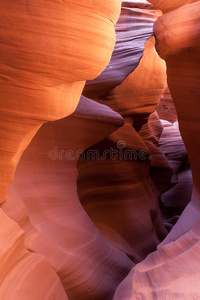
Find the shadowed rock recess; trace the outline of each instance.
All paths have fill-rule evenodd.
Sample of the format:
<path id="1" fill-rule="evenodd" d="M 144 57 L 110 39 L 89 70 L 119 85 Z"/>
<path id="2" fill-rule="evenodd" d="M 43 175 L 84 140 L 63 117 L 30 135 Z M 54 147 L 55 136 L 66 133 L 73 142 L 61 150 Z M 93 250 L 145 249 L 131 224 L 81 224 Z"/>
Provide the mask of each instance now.
<path id="1" fill-rule="evenodd" d="M 200 299 L 200 172 L 200 159 L 199 155 L 200 141 L 200 1 L 190 0 L 152 0 L 148 2 L 141 0 L 61 0 L 0 0 L 0 176 L 0 300 L 171 300 L 176 299 L 185 300 Z"/>

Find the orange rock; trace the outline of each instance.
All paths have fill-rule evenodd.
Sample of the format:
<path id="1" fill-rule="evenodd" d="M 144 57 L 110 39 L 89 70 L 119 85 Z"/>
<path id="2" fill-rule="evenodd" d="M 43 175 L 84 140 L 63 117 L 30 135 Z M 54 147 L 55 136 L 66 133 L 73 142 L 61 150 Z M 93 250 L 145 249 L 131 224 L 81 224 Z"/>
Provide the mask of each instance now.
<path id="1" fill-rule="evenodd" d="M 170 188 L 171 184 L 171 179 L 173 174 L 173 170 L 171 166 L 166 158 L 164 154 L 158 147 L 163 129 L 162 125 L 160 121 L 156 112 L 155 112 L 150 115 L 147 123 L 142 124 L 141 128 L 138 131 L 138 133 L 145 143 L 148 148 L 150 153 L 151 165 L 150 172 L 150 176 L 154 183 L 160 193 L 162 193 Z"/>
<path id="2" fill-rule="evenodd" d="M 138 118 L 139 115 L 147 116 L 153 112 L 154 112 L 166 87 L 166 67 L 165 63 L 158 55 L 155 50 L 155 40 L 153 36 L 146 42 L 145 46 L 144 53 L 136 69 L 126 77 L 124 81 L 119 85 L 108 93 L 104 95 L 97 100 L 103 104 L 106 104 L 114 110 L 121 114 L 128 123 Z"/>
<path id="3" fill-rule="evenodd" d="M 178 240 L 163 247 L 159 250 L 152 253 L 141 263 L 136 265 L 122 283 L 117 289 L 113 300 L 125 300 L 146 299 L 150 300 L 159 299 L 175 299 L 192 300 L 197 299 L 200 292 L 199 279 L 200 281 L 199 264 L 199 251 L 200 243 L 199 243 L 200 227 L 199 220 L 192 231 L 191 230 L 181 237 Z"/>
<path id="4" fill-rule="evenodd" d="M 30 250 L 45 255 L 59 276 L 69 298 L 76 300 L 111 299 L 116 288 L 130 270 L 133 264 L 126 255 L 107 241 L 95 226 L 84 210 L 78 199 L 76 182 L 77 176 L 76 161 L 84 149 L 99 141 L 123 124 L 122 117 L 107 107 L 86 98 L 82 97 L 75 113 L 68 118 L 44 124 L 40 129 L 22 156 L 8 194 L 8 200 L 4 207 L 7 214 L 20 224 L 25 231 L 26 236 L 25 245 Z M 19 217 L 17 209 L 19 204 L 24 213 Z M 32 226 L 30 226 L 26 213 L 28 214 Z"/>
<path id="5" fill-rule="evenodd" d="M 147 147 L 134 129 L 131 124 L 126 124 L 120 128 L 105 139 L 84 151 L 84 159 L 80 159 L 77 165 L 79 174 L 77 184 L 79 198 L 85 209 L 95 224 L 110 241 L 128 255 L 134 262 L 138 262 L 145 258 L 149 253 L 155 250 L 159 242 L 162 241 L 167 233 L 162 222 L 158 204 L 158 198 L 159 194 L 150 177 L 150 168 L 149 151 Z M 91 159 L 90 154 L 96 151 L 100 152 L 100 159 Z"/>
<path id="6" fill-rule="evenodd" d="M 116 37 L 116 42 L 110 62 L 103 72 L 96 79 L 87 81 L 82 95 L 94 100 L 96 99 L 103 100 L 108 95 L 111 90 L 124 81 L 127 76 L 135 70 L 139 63 L 141 57 L 143 56 L 144 46 L 146 42 L 153 34 L 153 27 L 155 20 L 161 15 L 160 11 L 153 9 L 150 3 L 142 1 L 122 1 L 122 5 L 120 17 L 115 27 Z"/>
<path id="7" fill-rule="evenodd" d="M 198 149 L 200 148 L 199 136 L 200 132 L 199 124 L 200 114 L 200 106 L 199 102 L 200 92 L 199 84 L 200 74 L 200 63 L 199 52 L 200 48 L 199 39 L 200 34 L 199 17 L 200 2 L 186 1 L 163 1 L 163 11 L 168 8 L 172 9 L 178 6 L 183 5 L 183 6 L 165 14 L 156 21 L 154 28 L 156 39 L 156 48 L 160 56 L 166 60 L 167 68 L 168 85 L 177 111 L 180 131 L 187 150 L 191 167 L 194 183 L 194 187 L 191 201 L 183 212 L 178 221 L 165 239 L 158 247 L 158 251 L 151 254 L 141 263 L 134 267 L 125 280 L 118 288 L 113 300 L 154 299 L 179 299 L 190 300 L 198 298 L 200 293 L 200 287 L 198 283 L 200 279 L 200 270 L 199 255 L 200 243 L 199 239 L 200 231 L 200 187 L 199 183 L 200 175 L 199 171 L 200 167 L 200 162 Z M 176 147 L 180 146 L 176 142 Z M 160 0 L 160 9 L 162 4 Z M 188 3 L 192 4 L 184 5 Z"/>
<path id="8" fill-rule="evenodd" d="M 120 0 L 102 1 L 85 1 L 82 5 L 77 1 L 43 1 L 26 2 L 22 0 L 12 1 L 1 1 L 0 8 L 1 29 L 0 34 L 1 45 L 0 54 L 0 101 L 1 109 L 0 113 L 1 121 L 0 157 L 0 188 L 0 204 L 6 200 L 7 188 L 13 177 L 16 165 L 23 151 L 28 145 L 40 126 L 46 121 L 62 118 L 72 113 L 76 107 L 86 80 L 93 78 L 101 73 L 109 61 L 115 42 L 114 24 L 116 23 L 120 10 Z M 15 137 L 4 138 L 12 133 Z"/>
<path id="9" fill-rule="evenodd" d="M 161 98 L 160 104 L 158 106 L 156 110 L 158 114 L 160 119 L 166 120 L 172 123 L 173 123 L 177 121 L 177 114 L 175 106 L 168 87 L 167 87 L 162 97 Z"/>
<path id="10" fill-rule="evenodd" d="M 192 4 L 182 7 L 172 12 L 162 16 L 157 22 L 154 28 L 157 41 L 156 46 L 158 52 L 162 57 L 166 59 L 167 65 L 168 84 L 176 107 L 179 123 L 180 131 L 187 150 L 191 166 L 195 189 L 195 193 L 193 195 L 191 205 L 195 207 L 195 209 L 200 210 L 200 200 L 199 171 L 199 157 L 198 152 L 199 142 L 197 138 L 199 131 L 198 125 L 199 119 L 199 97 L 200 91 L 198 82 L 200 75 L 199 69 L 200 63 L 198 52 L 200 48 L 199 40 L 200 32 L 200 28 L 198 20 L 200 20 L 199 15 L 197 12 L 200 6 L 200 1 Z M 191 226 L 195 223 L 196 218 L 190 218 L 191 222 Z M 179 37 L 180 38 L 175 38 L 174 34 Z"/>
<path id="11" fill-rule="evenodd" d="M 98 97 L 98 91 L 95 99 L 95 89 L 92 94 L 96 101 L 107 105 L 122 115 L 125 121 L 125 125 L 100 142 L 85 150 L 83 159 L 80 159 L 77 165 L 79 173 L 78 182 L 78 194 L 81 202 L 93 221 L 106 237 L 115 245 L 126 253 L 135 262 L 140 261 L 152 251 L 156 249 L 157 244 L 164 238 L 167 233 L 162 222 L 159 206 L 159 194 L 150 177 L 150 168 L 149 151 L 147 147 L 134 128 L 138 124 L 147 122 L 148 117 L 156 108 L 162 94 L 166 87 L 166 66 L 164 61 L 157 54 L 154 46 L 155 40 L 152 36 L 146 43 L 143 56 L 135 70 L 128 75 L 122 83 Z M 100 152 L 103 159 L 87 159 L 92 150 L 93 154 L 95 151 Z M 92 85 L 92 80 L 87 86 Z M 120 143 L 122 143 L 122 149 L 120 149 Z"/>
<path id="12" fill-rule="evenodd" d="M 189 55 L 189 50 L 195 53 L 198 48 L 199 50 L 200 44 L 199 38 L 200 32 L 199 19 L 200 19 L 199 15 L 200 1 L 184 6 L 164 15 L 157 20 L 154 26 L 154 30 L 156 37 L 156 49 L 159 55 L 168 62 L 168 59 L 171 57 L 180 56 L 180 54 L 185 55 Z M 170 86 L 169 86 L 171 93 L 172 93 Z M 176 68 L 177 72 L 178 70 L 177 66 Z"/>
<path id="13" fill-rule="evenodd" d="M 166 13 L 182 6 L 193 3 L 199 1 L 197 0 L 150 0 L 149 2 L 153 4 L 156 8 L 161 10 L 164 13 Z"/>
<path id="14" fill-rule="evenodd" d="M 60 1 L 52 0 L 38 1 L 10 0 L 0 2 L 0 17 L 1 21 L 0 38 L 1 43 L 0 52 L 0 205 L 6 201 L 8 187 L 13 178 L 15 169 L 22 154 L 42 124 L 46 122 L 62 118 L 74 112 L 80 98 L 85 81 L 99 75 L 108 64 L 115 42 L 114 26 L 119 15 L 121 3 L 119 0 L 101 1 L 93 1 L 87 0 L 80 4 L 80 1 Z M 1 234 L 0 274 L 7 274 L 1 283 L 0 290 L 0 298 L 12 300 L 35 299 L 63 299 L 67 298 L 59 279 L 47 260 L 40 255 L 35 255 L 25 250 L 23 243 L 22 232 L 9 218 L 6 218 L 1 210 L 0 215 L 2 233 Z M 7 236 L 10 236 L 10 244 L 7 245 Z M 14 252 L 15 259 L 13 261 L 12 252 Z"/>
<path id="15" fill-rule="evenodd" d="M 0 213 L 1 224 L 0 229 L 0 245 L 1 243 L 0 252 L 0 299 L 7 299 L 26 300 L 27 298 L 31 300 L 40 299 L 44 299 L 53 300 L 57 299 L 66 300 L 68 299 L 60 281 L 59 278 L 45 257 L 39 254 L 31 253 L 24 248 L 24 232 L 16 223 L 7 217 L 1 208 Z"/>
<path id="16" fill-rule="evenodd" d="M 163 132 L 160 139 L 159 144 L 159 149 L 162 150 L 173 169 L 174 170 L 174 174 L 172 178 L 172 183 L 170 189 L 166 192 L 162 194 L 161 198 L 162 202 L 162 206 L 161 210 L 165 221 L 165 222 L 170 230 L 170 224 L 173 224 L 179 217 L 184 209 L 190 201 L 193 187 L 193 182 L 192 175 L 187 153 L 178 127 L 176 126 L 176 122 L 173 124 L 167 121 L 162 120 L 163 128 Z"/>

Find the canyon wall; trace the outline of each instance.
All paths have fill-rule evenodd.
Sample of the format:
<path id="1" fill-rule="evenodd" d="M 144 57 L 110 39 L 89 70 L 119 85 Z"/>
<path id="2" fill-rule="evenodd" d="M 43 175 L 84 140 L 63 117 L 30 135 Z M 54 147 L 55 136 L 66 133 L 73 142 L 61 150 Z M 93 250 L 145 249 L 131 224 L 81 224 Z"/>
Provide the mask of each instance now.
<path id="1" fill-rule="evenodd" d="M 114 26 L 119 16 L 121 4 L 119 0 L 101 1 L 85 1 L 80 5 L 80 1 L 32 1 L 1 1 L 0 8 L 1 25 L 0 34 L 1 45 L 0 56 L 0 110 L 1 118 L 0 141 L 0 203 L 2 204 L 6 201 L 8 187 L 13 178 L 16 167 L 23 152 L 43 123 L 65 117 L 73 112 L 78 104 L 85 81 L 98 76 L 108 63 L 115 43 L 115 35 Z M 27 251 L 24 245 L 24 234 L 20 227 L 10 219 L 1 210 L 1 245 L 0 268 L 1 277 L 0 294 L 2 299 L 58 299 L 67 299 L 65 291 L 57 274 L 45 256 Z M 30 218 L 31 228 L 32 224 L 30 216 L 25 216 L 24 224 Z M 24 211 L 18 210 L 19 218 L 24 215 Z M 45 278 L 41 284 L 41 278 Z M 38 189 L 36 184 L 34 190 Z"/>
<path id="2" fill-rule="evenodd" d="M 200 265 L 198 260 L 200 220 L 198 135 L 199 131 L 199 16 L 200 2 L 189 0 L 122 1 L 118 0 L 100 1 L 55 0 L 37 1 L 11 0 L 1 2 L 0 7 L 1 24 L 0 33 L 1 48 L 0 53 L 0 113 L 1 117 L 0 140 L 0 218 L 1 222 L 0 249 L 0 299 L 23 300 L 78 300 L 185 299 L 196 299 L 199 295 Z"/>
<path id="3" fill-rule="evenodd" d="M 79 159 L 77 166 L 79 174 L 77 184 L 79 198 L 83 206 L 93 221 L 106 237 L 116 246 L 125 252 L 134 262 L 138 262 L 145 258 L 150 252 L 155 250 L 157 245 L 164 238 L 167 233 L 162 221 L 159 206 L 159 194 L 150 176 L 151 162 L 151 149 L 152 141 L 145 145 L 145 137 L 140 136 L 141 127 L 148 122 L 149 115 L 154 112 L 166 87 L 166 69 L 164 61 L 160 59 L 154 48 L 155 41 L 153 37 L 152 26 L 159 12 L 153 9 L 150 5 L 140 8 L 132 3 L 132 7 L 122 4 L 122 12 L 116 27 L 116 43 L 111 60 L 107 68 L 94 80 L 86 83 L 83 93 L 98 102 L 107 105 L 122 116 L 125 122 L 124 126 L 100 142 L 85 150 L 84 156 Z M 87 159 L 92 150 L 100 153 L 101 159 Z"/>
<path id="4" fill-rule="evenodd" d="M 199 272 L 200 266 L 198 258 L 199 245 L 199 184 L 198 180 L 199 176 L 198 138 L 199 102 L 199 29 L 199 13 L 200 1 L 153 1 L 151 2 L 164 11 L 164 15 L 155 22 L 154 29 L 156 40 L 156 48 L 159 55 L 166 60 L 168 85 L 175 105 L 178 117 L 181 134 L 187 150 L 191 167 L 194 184 L 192 199 L 167 237 L 158 247 L 158 251 L 151 254 L 141 263 L 134 267 L 128 276 L 118 288 L 113 299 L 134 299 L 138 298 L 147 299 L 198 299 L 200 292 L 198 283 L 200 278 Z M 182 196 L 182 205 L 187 198 L 185 192 Z M 181 144 L 176 142 L 176 148 Z"/>

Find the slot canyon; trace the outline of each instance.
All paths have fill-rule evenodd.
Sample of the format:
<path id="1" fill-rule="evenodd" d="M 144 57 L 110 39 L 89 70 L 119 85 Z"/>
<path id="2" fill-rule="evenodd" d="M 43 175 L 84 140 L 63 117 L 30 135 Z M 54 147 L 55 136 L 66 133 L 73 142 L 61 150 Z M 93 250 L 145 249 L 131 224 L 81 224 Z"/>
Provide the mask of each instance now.
<path id="1" fill-rule="evenodd" d="M 0 240 L 0 300 L 200 300 L 200 216 L 200 129 L 200 1 L 191 0 L 85 0 L 1 0 L 0 5 Z"/>

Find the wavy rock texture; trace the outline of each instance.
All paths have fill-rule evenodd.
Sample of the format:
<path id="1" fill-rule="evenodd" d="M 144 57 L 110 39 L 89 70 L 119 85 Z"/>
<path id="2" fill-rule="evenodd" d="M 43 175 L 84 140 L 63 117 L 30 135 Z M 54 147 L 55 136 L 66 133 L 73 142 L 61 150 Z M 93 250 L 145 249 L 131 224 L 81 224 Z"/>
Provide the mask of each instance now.
<path id="1" fill-rule="evenodd" d="M 199 135 L 199 82 L 200 71 L 199 48 L 199 36 L 200 32 L 199 21 L 199 15 L 200 1 L 186 5 L 164 15 L 155 23 L 154 30 L 156 38 L 156 48 L 160 56 L 166 60 L 167 66 L 168 85 L 176 107 L 180 127 L 180 131 L 187 150 L 191 166 L 194 183 L 194 188 L 191 201 L 183 212 L 180 218 L 167 237 L 159 246 L 157 251 L 149 255 L 148 258 L 134 268 L 122 284 L 119 286 L 113 299 L 156 299 L 198 299 L 200 292 L 200 288 L 198 284 L 200 277 L 200 266 L 198 256 L 200 244 L 199 235 L 199 202 L 199 157 L 198 153 L 199 141 L 196 137 Z M 183 1 L 169 1 L 164 3 L 160 1 L 158 6 L 165 12 L 168 8 L 172 9 L 187 3 Z"/>
<path id="2" fill-rule="evenodd" d="M 200 278 L 199 269 L 199 243 L 200 225 L 198 221 L 194 228 L 178 239 L 178 240 L 163 247 L 158 251 L 151 254 L 141 263 L 134 267 L 127 277 L 118 288 L 114 297 L 113 300 L 121 300 L 148 299 L 152 300 L 156 299 L 178 299 L 189 300 L 198 299 L 200 291 L 199 282 Z"/>
<path id="3" fill-rule="evenodd" d="M 129 74 L 121 84 L 117 86 L 106 94 L 106 93 L 99 99 L 95 99 L 104 104 L 106 104 L 114 110 L 121 114 L 126 119 L 126 122 L 133 122 L 138 119 L 144 119 L 150 114 L 155 111 L 156 107 L 159 102 L 164 90 L 166 86 L 166 67 L 164 61 L 160 59 L 156 52 L 154 47 L 155 43 L 154 37 L 152 37 L 146 42 L 143 55 L 137 68 L 133 72 Z"/>
<path id="4" fill-rule="evenodd" d="M 142 124 L 148 122 L 148 117 L 155 109 L 166 87 L 166 69 L 164 61 L 159 58 L 154 48 L 155 42 L 153 37 L 146 39 L 152 35 L 151 27 L 158 16 L 158 11 L 152 10 L 149 4 L 133 7 L 135 3 L 130 8 L 122 6 L 122 13 L 116 26 L 117 42 L 110 63 L 103 73 L 96 79 L 87 83 L 83 93 L 101 103 L 105 104 L 122 115 L 125 120 L 125 125 L 99 143 L 85 150 L 84 154 L 77 164 L 79 175 L 77 183 L 79 199 L 92 220 L 106 237 L 116 246 L 125 252 L 134 262 L 138 262 L 155 249 L 158 244 L 166 235 L 166 231 L 163 225 L 159 209 L 159 194 L 150 177 L 150 171 L 149 150 L 137 132 Z M 90 153 L 100 153 L 100 160 L 95 157 L 91 158 Z M 122 34 L 126 29 L 126 35 Z M 124 69 L 120 68 L 124 64 Z"/>
<path id="5" fill-rule="evenodd" d="M 51 0 L 39 1 L 10 0 L 0 2 L 0 17 L 1 21 L 0 36 L 0 136 L 0 204 L 5 203 L 8 187 L 13 178 L 16 166 L 23 152 L 37 131 L 44 122 L 59 119 L 72 113 L 75 109 L 80 98 L 85 81 L 99 75 L 108 63 L 115 43 L 115 36 L 114 27 L 120 12 L 120 0 L 100 1 L 84 1 L 80 6 L 80 1 L 55 1 Z M 68 299 L 57 275 L 46 259 L 40 255 L 34 255 L 25 250 L 23 244 L 24 240 L 22 232 L 1 210 L 1 238 L 0 273 L 2 277 L 0 295 L 2 299 Z"/>
<path id="6" fill-rule="evenodd" d="M 167 87 L 162 97 L 161 96 L 161 100 L 156 110 L 160 119 L 166 120 L 172 123 L 176 122 L 178 118 L 177 115 L 176 109 L 168 87 Z"/>
<path id="7" fill-rule="evenodd" d="M 160 121 L 156 112 L 154 112 L 148 117 L 148 122 L 143 124 L 137 123 L 137 128 L 140 124 L 140 128 L 138 129 L 138 133 L 145 143 L 149 150 L 150 154 L 151 161 L 150 176 L 159 192 L 162 193 L 166 191 L 170 187 L 172 175 L 173 175 L 173 170 L 170 164 L 166 158 L 164 154 L 158 147 L 163 130 L 162 124 Z"/>
<path id="8" fill-rule="evenodd" d="M 187 153 L 182 139 L 180 133 L 179 129 L 176 122 L 173 124 L 167 121 L 162 120 L 163 127 L 163 131 L 161 137 L 159 141 L 159 149 L 164 153 L 173 169 L 174 173 L 171 183 L 171 187 L 169 190 L 162 194 L 161 198 L 162 202 L 162 206 L 161 210 L 165 222 L 165 226 L 170 230 L 176 222 L 184 209 L 187 206 L 191 199 L 192 190 L 193 186 L 193 180 Z"/>
<path id="9" fill-rule="evenodd" d="M 57 299 L 66 300 L 68 299 L 59 279 L 56 273 L 50 265 L 46 258 L 39 254 L 34 254 L 27 251 L 24 246 L 24 233 L 22 229 L 4 213 L 1 208 L 0 213 L 1 220 L 0 235 L 0 241 L 1 245 L 0 252 L 0 264 L 1 268 L 0 277 L 0 295 L 1 299 L 9 299 L 24 300 L 28 298 L 32 300 L 39 299 L 50 299 L 52 300 Z M 42 284 L 40 284 L 41 280 L 42 276 Z M 35 287 L 32 286 L 35 282 Z"/>
<path id="10" fill-rule="evenodd" d="M 53 120 L 67 116 L 75 110 L 83 88 L 85 81 L 99 75 L 108 63 L 115 43 L 115 36 L 114 27 L 120 12 L 120 0 L 100 1 L 85 1 L 81 6 L 79 1 L 43 1 L 36 1 L 32 2 L 20 0 L 14 1 L 1 1 L 0 8 L 1 27 L 0 36 L 1 43 L 0 58 L 0 86 L 1 120 L 0 161 L 1 171 L 0 175 L 1 189 L 0 193 L 1 203 L 6 200 L 7 188 L 13 177 L 15 168 L 22 153 L 40 126 L 46 121 Z M 7 134 L 11 135 L 10 139 L 6 139 Z M 9 10 L 12 5 L 12 11 Z"/>
<path id="11" fill-rule="evenodd" d="M 146 42 L 153 34 L 153 24 L 160 14 L 159 10 L 152 9 L 152 6 L 148 2 L 144 1 L 138 3 L 137 1 L 123 1 L 120 17 L 115 27 L 116 35 L 116 42 L 111 59 L 108 65 L 101 75 L 91 81 L 87 81 L 83 93 L 87 97 L 94 99 L 105 101 L 105 98 L 112 89 L 123 82 L 126 77 L 137 67 L 140 59 L 143 56 L 144 46 Z"/>
<path id="12" fill-rule="evenodd" d="M 199 51 L 200 19 L 199 15 L 200 1 L 186 0 L 152 0 L 152 5 L 145 1 L 123 1 L 121 15 L 117 23 L 121 4 L 119 0 L 99 1 L 58 1 L 52 0 L 38 1 L 10 0 L 0 2 L 1 29 L 0 27 L 0 204 L 4 203 L 8 195 L 8 201 L 0 211 L 0 298 L 10 300 L 68 300 L 112 300 L 116 300 L 147 299 L 197 299 L 200 293 L 199 234 L 200 226 L 199 145 L 199 88 L 200 66 Z M 167 114 L 163 114 L 168 121 L 160 121 L 155 111 L 162 96 L 170 107 L 169 92 L 166 88 L 166 63 L 168 84 L 176 109 L 183 141 L 176 127 L 170 123 L 176 121 L 174 109 Z M 194 185 L 191 201 L 178 219 L 181 212 L 190 199 L 192 186 L 191 175 L 187 168 L 187 151 L 190 160 Z M 162 221 L 160 205 L 168 231 L 175 225 L 166 237 L 167 231 Z M 169 214 L 169 207 L 179 215 Z M 84 86 L 83 96 L 77 107 Z M 115 43 L 115 23 L 117 39 Z"/>
<path id="13" fill-rule="evenodd" d="M 131 124 L 126 124 L 101 142 L 87 149 L 84 153 L 84 159 L 79 160 L 77 167 L 79 172 L 78 183 L 78 194 L 82 204 L 96 225 L 111 242 L 126 253 L 135 262 L 139 262 L 149 253 L 155 250 L 158 243 L 164 238 L 166 233 L 162 223 L 158 205 L 158 192 L 153 184 L 149 175 L 150 165 L 148 149 L 144 143 L 137 134 Z M 95 151 L 99 151 L 101 159 L 88 159 L 91 152 L 95 153 Z"/>
<path id="14" fill-rule="evenodd" d="M 200 190 L 199 183 L 199 156 L 197 150 L 199 146 L 199 140 L 195 138 L 199 135 L 197 125 L 199 118 L 199 88 L 198 82 L 200 74 L 199 73 L 199 67 L 200 61 L 198 53 L 199 49 L 199 38 L 200 32 L 198 11 L 200 7 L 200 2 L 197 2 L 178 9 L 161 17 L 155 25 L 155 33 L 157 37 L 157 50 L 162 57 L 166 59 L 167 65 L 168 84 L 176 107 L 180 127 L 180 131 L 187 150 L 191 167 L 194 183 L 194 191 L 191 204 L 188 206 L 198 214 L 199 214 L 199 207 L 200 199 L 199 194 Z M 192 217 L 192 213 L 188 211 L 191 216 L 186 218 L 188 221 L 184 223 L 182 217 L 177 224 L 178 235 L 190 229 L 194 224 L 196 220 L 196 216 Z M 168 235 L 170 240 L 172 238 L 173 232 L 172 235 Z M 175 233 L 174 238 L 178 238 Z M 179 36 L 178 40 L 175 36 Z M 178 229 L 180 224 L 180 232 Z"/>
<path id="15" fill-rule="evenodd" d="M 126 255 L 111 245 L 100 233 L 89 218 L 80 204 L 76 190 L 76 179 L 77 175 L 76 162 L 78 157 L 84 149 L 97 142 L 124 124 L 122 117 L 107 107 L 82 97 L 76 112 L 70 117 L 43 125 L 24 153 L 17 168 L 14 180 L 8 194 L 8 204 L 10 200 L 13 207 L 18 207 L 17 203 L 22 201 L 26 208 L 33 228 L 31 232 L 21 219 L 21 225 L 26 234 L 25 246 L 30 250 L 45 255 L 57 272 L 66 291 L 69 299 L 111 299 L 117 286 L 129 271 L 133 265 Z M 4 208 L 9 216 L 11 205 Z M 11 212 L 11 216 L 18 219 L 17 214 Z"/>
<path id="16" fill-rule="evenodd" d="M 198 1 L 194 0 L 179 0 L 175 1 L 171 0 L 150 0 L 149 2 L 153 4 L 156 8 L 161 10 L 164 13 L 166 13 L 182 6 L 196 2 Z"/>

